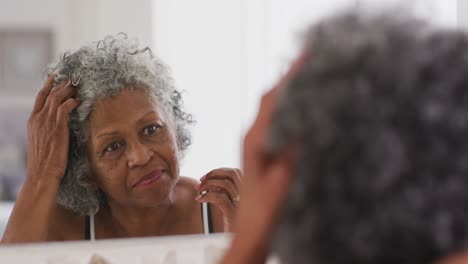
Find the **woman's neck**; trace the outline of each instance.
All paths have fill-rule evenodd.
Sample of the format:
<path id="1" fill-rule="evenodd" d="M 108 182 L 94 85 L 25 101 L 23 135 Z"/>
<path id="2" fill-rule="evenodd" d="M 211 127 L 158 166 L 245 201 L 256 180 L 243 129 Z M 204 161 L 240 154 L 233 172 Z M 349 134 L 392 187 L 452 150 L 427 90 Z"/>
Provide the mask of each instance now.
<path id="1" fill-rule="evenodd" d="M 111 232 L 117 237 L 131 237 L 154 236 L 162 235 L 165 233 L 166 225 L 171 221 L 171 216 L 176 210 L 175 201 L 172 197 L 157 206 L 151 207 L 121 206 L 114 202 L 110 201 L 107 202 L 107 206 L 103 207 L 96 219 L 97 223 L 105 224 L 109 230 Z"/>

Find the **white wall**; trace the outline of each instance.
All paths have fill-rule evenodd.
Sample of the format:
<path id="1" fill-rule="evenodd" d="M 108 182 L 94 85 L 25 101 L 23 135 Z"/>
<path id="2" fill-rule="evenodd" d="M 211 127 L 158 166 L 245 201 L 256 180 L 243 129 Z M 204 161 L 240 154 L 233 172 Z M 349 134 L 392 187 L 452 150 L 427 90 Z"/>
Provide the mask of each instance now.
<path id="1" fill-rule="evenodd" d="M 87 42 L 95 41 L 102 38 L 106 35 L 121 32 L 126 32 L 131 36 L 139 37 L 145 45 L 151 45 L 152 27 L 151 19 L 152 15 L 152 0 L 73 0 L 0 0 L 0 28 L 39 29 L 51 29 L 55 34 L 55 54 L 57 55 L 66 50 L 76 48 Z"/>
<path id="2" fill-rule="evenodd" d="M 155 0 L 153 7 L 153 36 L 155 53 L 170 65 L 177 87 L 185 91 L 183 95 L 186 103 L 186 109 L 193 114 L 198 123 L 193 128 L 193 142 L 182 165 L 181 174 L 197 178 L 217 167 L 240 167 L 241 140 L 246 129 L 256 112 L 258 100 L 262 92 L 271 85 L 295 54 L 297 40 L 296 35 L 306 23 L 320 18 L 344 4 L 354 4 L 354 0 L 315 1 L 299 0 L 290 1 L 260 0 L 256 1 L 240 0 Z"/>
<path id="3" fill-rule="evenodd" d="M 139 38 L 144 45 L 152 46 L 152 0 L 146 0 L 40 0 L 0 0 L 0 29 L 44 29 L 51 30 L 54 34 L 54 61 L 63 52 L 71 49 L 75 49 L 87 43 L 101 39 L 107 35 L 125 31 L 129 36 Z M 0 110 L 18 107 L 23 108 L 31 108 L 34 101 L 34 95 L 26 96 L 14 96 L 2 93 L 0 88 Z M 40 89 L 34 86 L 33 90 Z"/>
<path id="4" fill-rule="evenodd" d="M 458 0 L 457 3 L 457 22 L 460 28 L 462 28 L 466 30 L 468 30 L 468 1 L 466 0 Z"/>
<path id="5" fill-rule="evenodd" d="M 153 37 L 155 53 L 171 66 L 177 87 L 185 91 L 184 96 L 187 110 L 193 113 L 198 121 L 193 130 L 194 140 L 182 167 L 182 173 L 192 177 L 199 177 L 210 170 L 219 166 L 240 167 L 241 139 L 256 113 L 261 94 L 273 84 L 297 52 L 300 34 L 306 25 L 313 23 L 336 10 L 351 6 L 365 6 L 378 7 L 384 5 L 400 4 L 418 14 L 431 20 L 436 24 L 446 26 L 458 26 L 457 3 L 467 0 L 330 0 L 326 1 L 306 0 L 154 0 L 153 11 Z"/>
<path id="6" fill-rule="evenodd" d="M 114 35 L 120 32 L 125 32 L 131 37 L 135 37 L 139 39 L 143 45 L 151 46 L 152 42 L 152 0 L 67 0 L 71 5 L 73 17 L 72 21 L 73 30 L 75 35 L 73 39 L 74 43 L 70 47 L 78 47 L 84 43 L 98 40 L 109 34 Z"/>
<path id="7" fill-rule="evenodd" d="M 43 0 L 39 1 L 25 0 L 17 0 L 13 1 L 5 0 L 0 0 L 0 28 L 29 29 L 50 29 L 54 32 L 56 37 L 55 42 L 55 49 L 62 50 L 71 46 L 72 46 L 74 37 L 73 31 L 69 29 L 73 26 L 72 17 L 71 1 L 61 0 Z"/>
<path id="8" fill-rule="evenodd" d="M 189 112 L 193 113 L 197 123 L 193 128 L 193 144 L 183 162 L 181 173 L 187 176 L 198 178 L 213 169 L 219 167 L 238 167 L 241 135 L 239 114 L 243 112 L 241 99 L 245 89 L 245 82 L 243 78 L 244 54 L 240 51 L 244 43 L 240 19 L 243 15 L 242 10 L 243 0 L 235 1 L 205 0 L 196 1 L 172 0 L 170 1 L 154 1 L 154 42 L 155 54 L 162 58 L 171 67 L 175 80 L 176 86 L 185 91 L 183 95 L 186 107 Z"/>

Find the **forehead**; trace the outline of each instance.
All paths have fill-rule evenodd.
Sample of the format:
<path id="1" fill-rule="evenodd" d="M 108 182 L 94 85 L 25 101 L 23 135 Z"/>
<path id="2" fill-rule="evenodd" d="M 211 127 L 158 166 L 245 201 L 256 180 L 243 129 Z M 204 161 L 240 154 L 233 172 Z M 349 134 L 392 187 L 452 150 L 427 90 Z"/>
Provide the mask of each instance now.
<path id="1" fill-rule="evenodd" d="M 95 131 L 106 128 L 106 127 L 116 125 L 130 125 L 136 122 L 152 111 L 156 117 L 165 121 L 166 115 L 162 107 L 159 106 L 153 96 L 150 96 L 149 92 L 143 89 L 130 88 L 123 90 L 118 96 L 109 97 L 99 101 L 94 105 L 93 110 L 90 116 L 90 128 Z"/>

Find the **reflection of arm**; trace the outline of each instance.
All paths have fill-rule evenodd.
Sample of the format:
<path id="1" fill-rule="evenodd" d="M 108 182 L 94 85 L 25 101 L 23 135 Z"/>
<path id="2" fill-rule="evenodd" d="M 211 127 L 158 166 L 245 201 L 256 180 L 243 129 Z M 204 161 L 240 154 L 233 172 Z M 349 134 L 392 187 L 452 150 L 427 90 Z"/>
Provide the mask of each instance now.
<path id="1" fill-rule="evenodd" d="M 27 177 L 8 222 L 2 241 L 4 243 L 46 241 L 50 235 L 49 230 L 55 204 L 55 199 L 60 182 L 65 173 L 68 158 L 69 138 L 68 115 L 80 102 L 72 97 L 76 91 L 68 82 L 64 82 L 53 88 L 55 78 L 53 74 L 46 82 L 37 97 L 28 122 L 28 172 Z"/>
<path id="2" fill-rule="evenodd" d="M 270 90 L 262 98 L 256 119 L 244 138 L 243 151 L 243 170 L 246 175 L 242 191 L 242 199 L 239 205 L 235 235 L 230 247 L 220 263 L 225 264 L 237 263 L 256 264 L 265 263 L 274 229 L 279 217 L 280 210 L 284 203 L 293 178 L 295 145 L 288 145 L 282 150 L 274 154 L 268 152 L 264 144 L 271 124 L 273 114 L 276 108 L 277 97 L 289 79 L 301 69 L 308 58 L 307 53 L 303 53 L 293 62 L 287 74 Z"/>
<path id="3" fill-rule="evenodd" d="M 4 234 L 2 239 L 2 243 L 32 242 L 47 241 L 49 233 L 49 226 L 55 205 L 55 199 L 59 184 L 58 181 L 48 181 L 46 182 L 34 181 L 28 176 L 19 195 L 9 220 Z"/>

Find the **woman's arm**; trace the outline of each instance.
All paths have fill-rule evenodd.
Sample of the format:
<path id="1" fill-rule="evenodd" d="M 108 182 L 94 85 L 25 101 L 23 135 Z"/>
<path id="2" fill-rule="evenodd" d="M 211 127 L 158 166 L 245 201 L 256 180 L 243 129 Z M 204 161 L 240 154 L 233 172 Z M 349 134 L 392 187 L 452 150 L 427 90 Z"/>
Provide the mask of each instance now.
<path id="1" fill-rule="evenodd" d="M 290 146 L 274 156 L 265 152 L 264 141 L 269 122 L 272 105 L 276 97 L 274 89 L 264 96 L 260 107 L 260 111 L 257 120 L 244 138 L 244 170 L 246 175 L 243 187 L 241 192 L 242 196 L 239 207 L 234 238 L 221 263 L 226 264 L 242 263 L 251 264 L 262 264 L 266 261 L 274 228 L 277 222 L 280 209 L 285 201 L 292 179 L 292 166 L 294 146 Z"/>
<path id="2" fill-rule="evenodd" d="M 47 241 L 49 229 L 50 218 L 53 213 L 55 198 L 58 188 L 58 184 L 56 183 L 43 181 L 44 182 L 35 182 L 32 180 L 26 180 L 19 195 L 11 214 L 1 242 L 6 243 L 34 242 Z"/>
<path id="3" fill-rule="evenodd" d="M 248 264 L 261 264 L 266 262 L 273 233 L 279 217 L 280 210 L 285 201 L 292 182 L 295 146 L 291 144 L 278 153 L 267 153 L 265 144 L 272 117 L 275 110 L 278 95 L 292 76 L 305 64 L 306 54 L 302 54 L 294 61 L 286 75 L 269 91 L 263 96 L 256 119 L 244 138 L 243 151 L 243 170 L 246 176 L 241 191 L 242 198 L 240 202 L 236 222 L 235 235 L 230 247 L 220 263 L 225 264 L 243 263 Z"/>
<path id="4" fill-rule="evenodd" d="M 69 138 L 68 115 L 79 103 L 76 99 L 71 98 L 76 90 L 68 83 L 62 83 L 52 90 L 55 76 L 53 74 L 46 82 L 38 95 L 32 112 L 28 122 L 28 162 L 27 177 L 14 207 L 1 242 L 6 243 L 47 241 L 49 232 L 49 225 L 55 206 L 55 199 L 61 180 L 64 176 L 68 157 L 68 142 Z"/>

